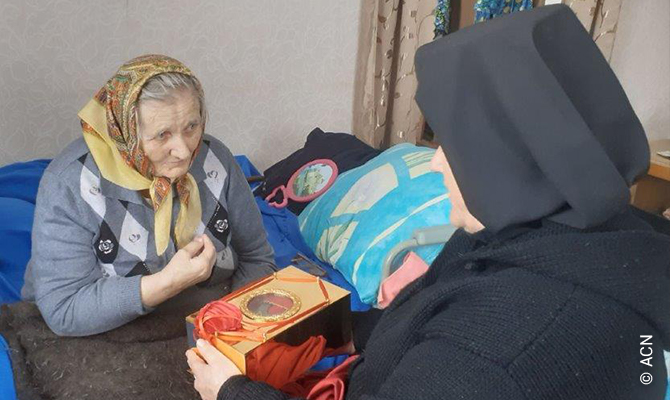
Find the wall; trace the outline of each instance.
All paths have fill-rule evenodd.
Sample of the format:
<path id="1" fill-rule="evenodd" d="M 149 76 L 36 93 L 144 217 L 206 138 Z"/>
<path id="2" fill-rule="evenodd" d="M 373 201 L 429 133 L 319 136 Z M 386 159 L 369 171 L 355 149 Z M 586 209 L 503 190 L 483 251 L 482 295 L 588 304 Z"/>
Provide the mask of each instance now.
<path id="1" fill-rule="evenodd" d="M 230 0 L 137 1 L 67 0 L 1 0 L 0 5 L 0 165 L 42 157 L 52 157 L 80 134 L 76 113 L 123 61 L 147 52 L 165 53 L 182 60 L 193 69 L 204 84 L 212 116 L 207 131 L 223 140 L 237 154 L 246 154 L 262 169 L 300 147 L 306 134 L 315 126 L 334 131 L 351 131 L 354 74 L 360 3 L 355 0 L 297 0 L 241 2 Z M 670 4 L 667 0 L 624 0 L 611 62 L 651 139 L 670 138 Z"/>
<path id="2" fill-rule="evenodd" d="M 301 146 L 307 133 L 316 126 L 335 131 L 351 131 L 354 72 L 357 42 L 359 2 L 355 0 L 259 0 L 253 1 L 219 0 L 144 1 L 62 0 L 1 0 L 0 5 L 0 165 L 42 157 L 53 157 L 71 141 L 81 135 L 76 113 L 123 62 L 138 55 L 151 52 L 171 55 L 187 64 L 203 82 L 211 117 L 207 131 L 222 140 L 237 154 L 247 154 L 258 167 L 264 168 Z"/>
<path id="3" fill-rule="evenodd" d="M 659 139 L 670 139 L 670 0 L 624 0 L 621 11 L 611 62 L 612 66 L 628 95 L 632 105 L 643 124 L 650 140 Z"/>

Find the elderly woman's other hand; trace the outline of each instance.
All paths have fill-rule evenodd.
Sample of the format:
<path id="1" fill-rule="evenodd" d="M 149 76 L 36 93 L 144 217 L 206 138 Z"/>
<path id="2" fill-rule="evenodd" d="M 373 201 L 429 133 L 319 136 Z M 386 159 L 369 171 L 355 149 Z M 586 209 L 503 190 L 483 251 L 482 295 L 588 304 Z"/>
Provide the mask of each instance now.
<path id="1" fill-rule="evenodd" d="M 201 235 L 196 237 L 188 244 L 177 252 L 163 270 L 155 274 L 141 277 L 141 291 L 142 303 L 147 307 L 154 307 L 184 290 L 209 278 L 216 259 L 216 250 L 214 245 L 207 235 Z"/>
<path id="2" fill-rule="evenodd" d="M 203 400 L 215 400 L 221 387 L 231 376 L 241 375 L 240 370 L 226 357 L 210 344 L 200 338 L 197 343 L 197 350 L 203 358 L 199 357 L 193 349 L 187 350 L 186 355 L 188 364 L 195 378 L 194 385 L 195 389 L 199 392 Z"/>

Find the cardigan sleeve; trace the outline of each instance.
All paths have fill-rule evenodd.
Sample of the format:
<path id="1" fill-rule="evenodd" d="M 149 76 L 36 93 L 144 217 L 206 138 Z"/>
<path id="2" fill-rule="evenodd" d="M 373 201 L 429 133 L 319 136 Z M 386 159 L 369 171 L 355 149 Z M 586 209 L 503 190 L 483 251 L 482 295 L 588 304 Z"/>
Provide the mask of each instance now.
<path id="1" fill-rule="evenodd" d="M 35 301 L 49 327 L 57 334 L 63 336 L 84 336 L 109 331 L 151 311 L 143 306 L 141 299 L 140 282 L 141 276 L 125 277 L 103 275 L 93 248 L 94 232 L 82 225 L 82 199 L 59 176 L 47 170 L 40 183 L 37 197 L 32 236 L 32 254 L 26 274 L 33 287 Z"/>
<path id="2" fill-rule="evenodd" d="M 222 160 L 228 173 L 227 185 L 223 188 L 228 208 L 228 217 L 231 233 L 231 244 L 237 258 L 237 264 L 232 277 L 232 288 L 235 289 L 249 282 L 263 277 L 273 273 L 276 269 L 273 250 L 268 241 L 266 232 L 262 223 L 261 215 L 250 188 L 242 171 L 229 150 L 219 142 L 216 151 L 222 153 Z"/>

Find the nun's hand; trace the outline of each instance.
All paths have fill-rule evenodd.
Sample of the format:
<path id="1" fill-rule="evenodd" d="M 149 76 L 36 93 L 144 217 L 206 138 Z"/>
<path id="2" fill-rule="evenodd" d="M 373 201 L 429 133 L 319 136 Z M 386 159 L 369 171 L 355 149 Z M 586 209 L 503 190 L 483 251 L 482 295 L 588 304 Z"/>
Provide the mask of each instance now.
<path id="1" fill-rule="evenodd" d="M 219 390 L 230 377 L 241 374 L 240 370 L 225 356 L 209 343 L 201 339 L 197 343 L 197 350 L 203 358 L 199 357 L 193 349 L 188 350 L 186 353 L 188 364 L 195 378 L 194 386 L 201 396 L 203 400 L 216 400 Z"/>

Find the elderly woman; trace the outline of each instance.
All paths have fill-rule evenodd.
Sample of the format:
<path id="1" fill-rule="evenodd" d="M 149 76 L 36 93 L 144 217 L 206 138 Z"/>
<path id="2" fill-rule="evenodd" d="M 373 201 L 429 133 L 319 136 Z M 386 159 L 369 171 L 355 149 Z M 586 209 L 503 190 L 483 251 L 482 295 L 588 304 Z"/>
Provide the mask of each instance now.
<path id="1" fill-rule="evenodd" d="M 415 57 L 419 82 L 417 100 L 440 145 L 432 161 L 432 168 L 442 174 L 452 200 L 451 223 L 459 227 L 427 273 L 399 294 L 378 320 L 370 316 L 367 325 L 375 329 L 355 329 L 356 349 L 362 353 L 350 368 L 345 399 L 594 400 L 663 400 L 667 378 L 661 349 L 670 347 L 670 239 L 632 215 L 628 205 L 630 184 L 648 167 L 649 153 L 644 132 L 614 74 L 569 7 L 549 6 L 504 17 L 457 32 L 422 47 Z M 239 374 L 233 364 L 205 341 L 197 343 L 205 362 L 189 350 L 186 357 L 195 375 L 195 387 L 205 400 L 252 399 L 288 399 L 286 394 Z"/>
<path id="2" fill-rule="evenodd" d="M 92 335 L 116 328 L 152 311 L 156 307 L 179 294 L 188 305 L 184 309 L 196 310 L 207 302 L 248 281 L 269 274 L 274 270 L 273 255 L 247 182 L 229 150 L 219 140 L 204 134 L 207 112 L 202 86 L 190 70 L 177 60 L 161 55 L 146 55 L 125 63 L 80 113 L 83 137 L 72 143 L 49 165 L 40 184 L 34 221 L 32 256 L 26 273 L 23 297 L 36 303 L 49 327 L 58 335 L 71 336 Z"/>

